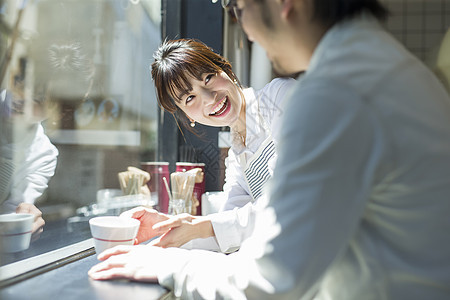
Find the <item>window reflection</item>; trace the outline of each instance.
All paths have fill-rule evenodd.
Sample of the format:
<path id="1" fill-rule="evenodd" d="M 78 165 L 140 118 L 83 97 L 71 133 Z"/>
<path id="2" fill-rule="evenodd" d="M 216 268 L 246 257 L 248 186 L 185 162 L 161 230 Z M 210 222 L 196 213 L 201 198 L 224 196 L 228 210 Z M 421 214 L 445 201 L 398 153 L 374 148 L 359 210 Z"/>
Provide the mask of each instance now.
<path id="1" fill-rule="evenodd" d="M 2 212 L 14 212 L 20 203 L 26 202 L 40 210 L 45 223 L 43 234 L 35 234 L 29 249 L 15 253 L 2 253 L 0 261 L 2 265 L 50 251 L 90 238 L 88 219 L 94 215 L 118 213 L 136 200 L 143 201 L 148 199 L 122 199 L 123 206 L 107 207 L 97 204 L 98 191 L 120 191 L 118 174 L 131 166 L 140 167 L 140 161 L 154 161 L 156 156 L 157 108 L 155 93 L 148 69 L 153 53 L 160 43 L 160 0 L 62 0 L 19 1 L 3 0 L 0 4 L 0 34 L 1 81 L 0 164 L 0 201 Z"/>

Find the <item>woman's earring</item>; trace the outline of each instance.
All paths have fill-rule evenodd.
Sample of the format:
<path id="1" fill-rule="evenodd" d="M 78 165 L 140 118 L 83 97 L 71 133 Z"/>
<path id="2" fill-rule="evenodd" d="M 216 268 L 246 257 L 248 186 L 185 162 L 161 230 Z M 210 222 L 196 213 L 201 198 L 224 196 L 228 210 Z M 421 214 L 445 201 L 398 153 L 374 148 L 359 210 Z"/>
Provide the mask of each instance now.
<path id="1" fill-rule="evenodd" d="M 190 124 L 191 127 L 195 127 L 195 125 L 196 125 L 194 120 L 192 120 Z"/>

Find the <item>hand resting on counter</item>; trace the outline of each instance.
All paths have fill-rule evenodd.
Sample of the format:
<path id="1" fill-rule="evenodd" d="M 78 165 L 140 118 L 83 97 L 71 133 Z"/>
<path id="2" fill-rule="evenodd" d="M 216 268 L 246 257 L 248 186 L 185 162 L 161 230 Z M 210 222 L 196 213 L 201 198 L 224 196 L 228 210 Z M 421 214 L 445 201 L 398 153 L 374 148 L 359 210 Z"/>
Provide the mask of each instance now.
<path id="1" fill-rule="evenodd" d="M 165 260 L 150 258 L 158 256 L 157 252 L 164 249 L 147 245 L 139 245 L 135 246 L 121 245 L 106 250 L 98 255 L 98 259 L 103 261 L 94 266 L 89 270 L 88 274 L 91 278 L 97 280 L 120 279 L 138 280 L 148 282 L 157 282 L 156 273 L 154 272 L 165 265 Z"/>

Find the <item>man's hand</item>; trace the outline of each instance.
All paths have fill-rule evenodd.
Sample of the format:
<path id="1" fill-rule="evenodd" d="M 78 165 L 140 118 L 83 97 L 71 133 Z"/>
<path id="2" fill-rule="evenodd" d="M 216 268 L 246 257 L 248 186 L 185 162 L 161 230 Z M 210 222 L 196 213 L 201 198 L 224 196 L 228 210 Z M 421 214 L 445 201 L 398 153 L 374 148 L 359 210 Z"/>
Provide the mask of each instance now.
<path id="1" fill-rule="evenodd" d="M 99 255 L 98 259 L 103 261 L 89 269 L 88 275 L 93 279 L 98 280 L 103 280 L 123 278 L 126 279 L 150 282 L 157 282 L 157 279 L 155 271 L 159 269 L 165 260 L 158 256 L 158 254 L 164 254 L 161 248 L 153 247 L 146 245 L 131 246 L 127 245 L 121 245 L 106 250 Z"/>

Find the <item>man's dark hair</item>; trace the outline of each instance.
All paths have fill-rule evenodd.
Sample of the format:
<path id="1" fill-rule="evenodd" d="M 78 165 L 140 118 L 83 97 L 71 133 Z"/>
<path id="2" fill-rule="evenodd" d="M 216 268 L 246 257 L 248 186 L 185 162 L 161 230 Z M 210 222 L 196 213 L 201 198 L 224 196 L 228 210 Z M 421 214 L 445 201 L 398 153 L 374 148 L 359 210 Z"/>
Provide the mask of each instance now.
<path id="1" fill-rule="evenodd" d="M 377 0 L 313 0 L 314 10 L 313 18 L 319 21 L 323 24 L 330 26 L 345 20 L 366 12 L 371 14 L 381 21 L 385 20 L 388 15 L 387 9 Z"/>
<path id="2" fill-rule="evenodd" d="M 367 12 L 371 14 L 381 21 L 384 21 L 388 16 L 388 10 L 377 0 L 312 0 L 313 8 L 314 11 L 313 18 L 326 26 L 331 26 L 342 21 L 356 16 L 362 13 Z M 270 27 L 270 17 L 267 11 L 263 9 L 263 18 L 268 26 Z M 254 1 L 264 5 L 267 0 L 256 0 Z"/>

